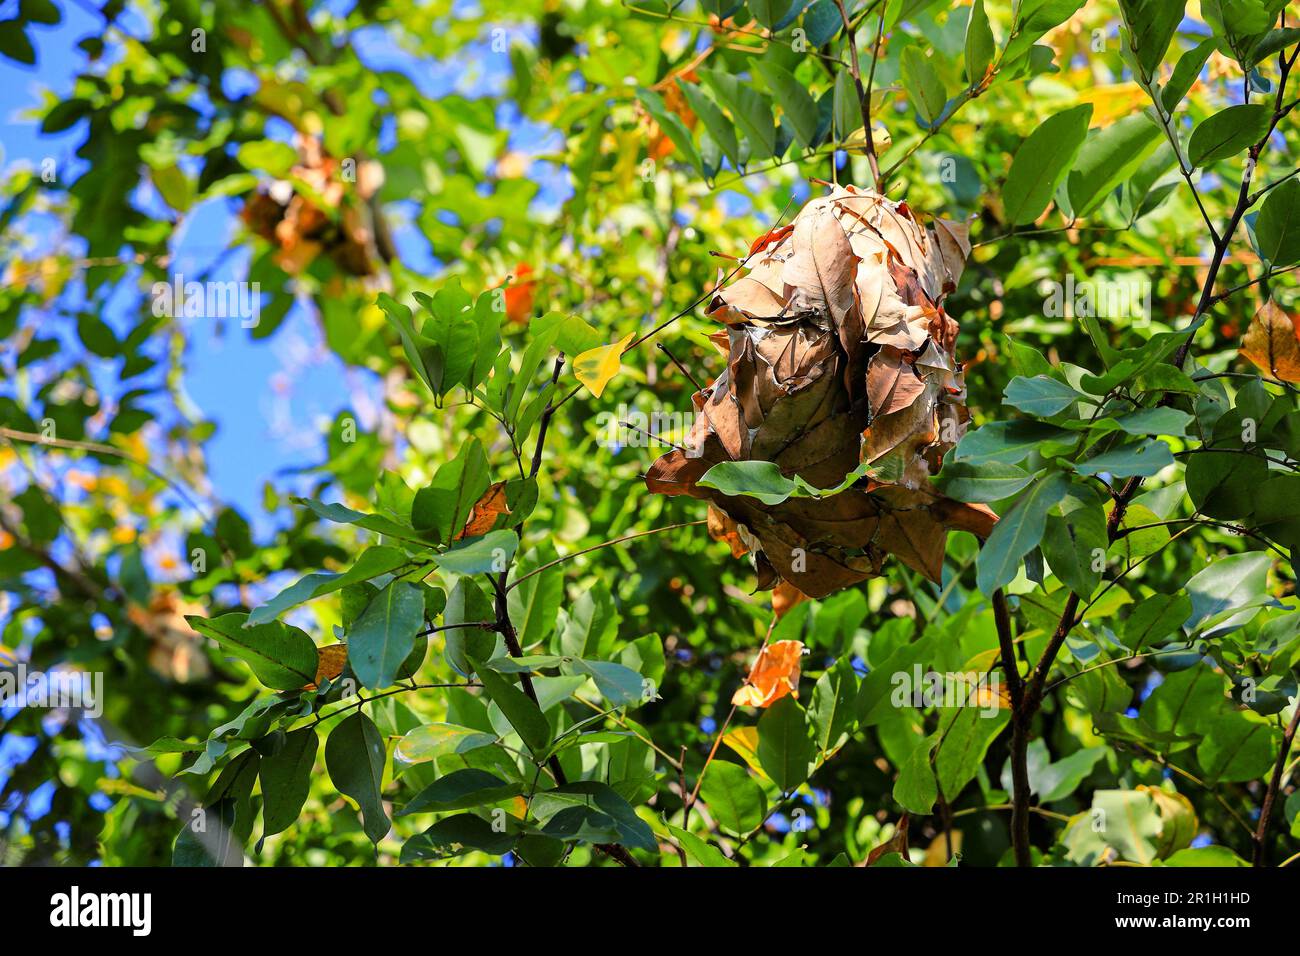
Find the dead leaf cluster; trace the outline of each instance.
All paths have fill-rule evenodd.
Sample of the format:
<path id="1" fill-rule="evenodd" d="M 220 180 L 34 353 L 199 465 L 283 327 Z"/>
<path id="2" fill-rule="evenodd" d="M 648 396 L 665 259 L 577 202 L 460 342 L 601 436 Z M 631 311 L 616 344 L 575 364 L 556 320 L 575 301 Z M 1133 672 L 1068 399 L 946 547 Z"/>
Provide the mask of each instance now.
<path id="1" fill-rule="evenodd" d="M 944 312 L 943 299 L 955 290 L 970 250 L 966 225 L 940 220 L 924 225 L 907 205 L 851 186 L 833 186 L 829 195 L 809 201 L 788 226 L 774 229 L 754 243 L 739 276 L 715 292 L 706 311 L 725 327 L 710 338 L 727 360 L 721 375 L 693 397 L 697 415 L 684 447 L 660 457 L 645 478 L 651 492 L 707 499 L 711 534 L 730 543 L 734 554 L 752 553 L 762 590 L 786 581 L 809 596 L 820 597 L 882 573 L 887 555 L 938 581 L 948 529 L 961 529 L 986 537 L 996 519 L 990 510 L 954 501 L 935 493 L 928 480 L 964 433 L 969 418 L 962 367 L 954 352 L 959 325 Z M 861 476 L 849 489 L 822 497 L 791 497 L 775 505 L 698 485 L 710 468 L 724 461 L 766 461 L 820 489 L 834 489 L 855 471 Z"/>

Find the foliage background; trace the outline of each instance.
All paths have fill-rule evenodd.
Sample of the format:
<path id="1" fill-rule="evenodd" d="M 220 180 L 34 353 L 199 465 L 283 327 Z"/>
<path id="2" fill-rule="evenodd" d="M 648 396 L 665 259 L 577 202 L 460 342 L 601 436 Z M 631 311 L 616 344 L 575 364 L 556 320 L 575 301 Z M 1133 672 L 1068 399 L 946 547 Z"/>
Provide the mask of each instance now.
<path id="1" fill-rule="evenodd" d="M 10 707 L 0 714 L 0 843 L 6 863 L 166 864 L 194 803 L 213 805 L 232 781 L 189 753 L 129 754 L 123 744 L 200 740 L 268 694 L 245 665 L 191 629 L 184 617 L 253 609 L 311 570 L 346 570 L 375 534 L 323 520 L 291 494 L 374 512 L 401 481 L 418 490 L 475 435 L 483 440 L 494 480 L 514 476 L 512 444 L 487 410 L 452 397 L 435 408 L 376 300 L 461 286 L 471 296 L 504 288 L 503 344 L 517 357 L 559 316 L 579 316 L 589 346 L 647 332 L 703 295 L 732 257 L 818 189 L 807 178 L 870 183 L 867 157 L 823 133 L 815 146 L 787 145 L 800 124 L 755 64 L 787 68 L 829 119 L 847 48 L 833 3 L 796 4 L 792 11 L 601 3 L 212 3 L 55 4 L 41 0 L 0 6 L 5 133 L 0 202 L 6 280 L 0 294 L 0 426 L 30 434 L 51 418 L 61 440 L 110 444 L 115 452 L 0 443 L 0 645 L 31 668 L 103 671 L 104 719 Z M 656 836 L 634 855 L 642 864 L 859 862 L 912 810 L 909 844 L 916 862 L 1008 863 L 1006 724 L 972 732 L 970 759 L 946 778 L 962 786 L 928 803 L 907 789 L 930 773 L 919 745 L 954 715 L 904 707 L 844 727 L 846 738 L 803 786 L 722 746 L 691 830 L 711 847 L 670 832 L 771 620 L 750 566 L 692 526 L 601 549 L 540 574 L 526 649 L 551 652 L 582 607 L 613 608 L 608 634 L 589 651 L 654 676 L 660 697 L 604 724 L 644 736 L 601 738 L 566 753 L 571 775 L 612 783 Z M 987 3 L 999 45 L 1032 14 L 1046 24 L 1039 42 L 942 123 L 927 122 L 903 73 L 906 50 L 924 51 L 948 97 L 960 98 L 970 5 L 849 3 L 865 72 L 879 9 L 893 21 L 874 70 L 873 116 L 892 144 L 880 149 L 893 196 L 926 213 L 971 220 L 975 252 L 948 311 L 958 318 L 975 421 L 1015 418 L 1002 393 L 1027 360 L 1007 338 L 1038 350 L 1051 368 L 1102 366 L 1083 322 L 1045 315 L 1042 281 L 1070 276 L 1151 282 L 1152 320 L 1103 319 L 1104 343 L 1131 349 L 1193 317 L 1215 249 L 1176 165 L 1131 167 L 1077 223 L 1055 207 L 1013 236 L 1001 189 L 1020 143 L 1049 117 L 1088 102 L 1095 131 L 1140 114 L 1148 102 L 1121 53 L 1121 11 L 1111 2 Z M 1050 762 L 1056 780 L 1031 822 L 1034 847 L 1057 865 L 1167 861 L 1180 847 L 1222 847 L 1247 860 L 1261 802 L 1294 704 L 1295 616 L 1280 606 L 1246 612 L 1232 636 L 1164 635 L 1164 653 L 1102 667 L 1048 695 L 1032 731 L 1031 774 Z M 703 518 L 698 502 L 648 496 L 639 478 L 658 449 L 601 445 L 601 411 L 689 409 L 693 385 L 651 342 L 633 352 L 600 398 L 582 390 L 555 414 L 520 555 L 532 567 L 618 537 Z M 843 682 L 845 698 L 901 648 L 942 670 L 993 665 L 999 644 L 992 606 L 976 586 L 975 539 L 953 534 L 940 586 L 893 565 L 886 578 L 791 612 L 773 635 L 807 643 L 801 703 L 815 705 L 814 685 Z M 318 136 L 330 155 L 378 161 L 384 184 L 372 198 L 345 192 L 344 206 L 385 224 L 392 256 L 358 277 L 324 249 L 278 250 L 239 216 L 251 190 L 284 173 L 281 146 Z M 247 861 L 267 865 L 392 863 L 434 816 L 399 817 L 375 848 L 321 757 L 297 822 L 257 846 L 265 779 L 239 802 Z M 1124 623 L 1154 595 L 1178 595 L 1205 564 L 1258 545 L 1229 530 L 1199 525 L 1153 550 L 1065 644 L 1057 677 L 1128 656 Z M 698 81 L 701 68 L 741 78 L 781 120 L 779 157 L 726 160 L 672 79 Z M 417 723 L 445 721 L 508 734 L 465 690 L 398 693 L 366 706 L 390 746 L 380 785 L 390 810 L 460 765 L 448 756 L 396 775 L 391 743 Z M 1254 375 L 1236 349 L 1265 297 L 1294 312 L 1294 273 L 1283 273 L 1214 305 L 1192 348 L 1204 370 Z M 260 282 L 262 323 L 153 315 L 148 290 L 175 275 Z M 1160 722 L 1160 686 L 1186 687 L 1209 686 L 1197 704 L 1250 732 L 1249 772 L 1211 775 L 1203 743 L 1216 731 Z M 1180 135 L 1246 96 L 1240 65 L 1215 51 L 1174 116 Z M 1009 587 L 1021 642 L 1041 649 L 1065 592 L 1019 572 Z M 698 311 L 657 336 L 703 382 L 719 370 Z M 1196 175 L 1211 221 L 1224 223 L 1236 203 L 1242 160 L 1234 153 Z M 336 593 L 294 609 L 285 619 L 325 644 L 355 615 Z M 1296 852 L 1297 805 L 1288 761 L 1268 847 L 1275 864 Z M 1292 116 L 1276 126 L 1254 176 L 1258 184 L 1292 173 L 1297 132 Z M 1294 569 L 1281 558 L 1250 579 L 1233 608 L 1294 594 Z M 1190 518 L 1180 461 L 1153 480 L 1152 518 Z M 1223 261 L 1220 290 L 1256 280 L 1263 266 L 1243 231 Z M 1179 25 L 1163 72 L 1212 31 L 1195 2 Z M 553 846 L 540 837 L 530 853 L 463 852 L 453 864 L 551 862 Z M 1081 837 L 1097 801 L 1135 817 L 1131 829 Z M 458 682 L 435 633 L 418 680 Z M 567 863 L 605 862 L 602 835 L 565 841 Z M 1267 702 L 1250 709 L 1226 697 L 1243 674 L 1261 681 Z M 1293 415 L 1291 389 L 1253 378 L 1279 418 Z M 1245 383 L 1226 377 L 1198 400 L 1234 404 Z M 589 710 L 572 699 L 547 712 L 564 727 Z M 236 737 L 219 747 L 217 766 L 250 749 Z M 523 384 L 542 394 L 550 357 Z M 798 29 L 814 39 L 811 54 L 789 46 Z M 193 548 L 221 557 L 195 573 Z M 742 710 L 733 727 L 754 728 L 759 714 Z M 753 801 L 725 812 L 725 790 Z M 1261 81 L 1280 78 L 1271 59 L 1258 65 Z M 461 812 L 491 813 L 488 797 Z"/>

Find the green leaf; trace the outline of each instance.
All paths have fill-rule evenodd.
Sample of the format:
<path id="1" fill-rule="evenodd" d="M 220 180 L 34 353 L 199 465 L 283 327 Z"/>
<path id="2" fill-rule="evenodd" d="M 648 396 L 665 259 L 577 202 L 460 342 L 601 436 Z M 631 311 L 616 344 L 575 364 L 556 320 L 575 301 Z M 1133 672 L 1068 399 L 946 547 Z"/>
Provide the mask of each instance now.
<path id="1" fill-rule="evenodd" d="M 419 540 L 413 529 L 389 518 L 356 511 L 338 503 L 325 503 L 312 499 L 293 497 L 292 501 L 303 505 L 320 517 L 336 523 L 351 524 L 380 534 L 405 540 Z"/>
<path id="2" fill-rule="evenodd" d="M 391 825 L 383 806 L 381 791 L 386 755 L 384 739 L 372 720 L 358 710 L 338 724 L 328 736 L 325 747 L 325 763 L 331 779 L 340 792 L 356 801 L 362 812 L 364 833 L 376 844 L 389 832 Z"/>
<path id="3" fill-rule="evenodd" d="M 953 460 L 974 465 L 993 464 L 1015 464 L 1025 459 L 1032 453 L 1040 450 L 1045 443 L 1056 441 L 1074 441 L 1070 432 L 1045 423 L 1021 420 L 992 422 L 966 434 L 953 451 Z"/>
<path id="4" fill-rule="evenodd" d="M 1011 64 L 1024 54 L 1032 52 L 1033 45 L 1049 31 L 1068 20 L 1083 6 L 1084 0 L 1024 0 L 1018 8 L 1020 14 L 1017 31 L 1008 39 L 1003 63 Z"/>
<path id="5" fill-rule="evenodd" d="M 1089 599 L 1100 583 L 1101 569 L 1097 568 L 1098 563 L 1104 564 L 1109 544 L 1106 528 L 1106 519 L 1099 504 L 1085 504 L 1068 511 L 1064 515 L 1048 515 L 1041 546 L 1044 557 L 1058 579 L 1084 600 Z"/>
<path id="6" fill-rule="evenodd" d="M 413 526 L 423 532 L 431 532 L 435 540 L 450 544 L 464 528 L 472 514 L 473 507 L 490 486 L 489 465 L 481 443 L 476 437 L 466 440 L 455 458 L 438 468 L 430 484 L 416 492 L 412 504 L 411 517 Z"/>
<path id="7" fill-rule="evenodd" d="M 314 764 L 319 744 L 317 733 L 313 725 L 286 734 L 281 750 L 262 759 L 259 772 L 263 795 L 263 812 L 264 824 L 262 840 L 283 830 L 296 822 L 309 792 Z"/>
<path id="8" fill-rule="evenodd" d="M 1049 803 L 1064 799 L 1072 794 L 1093 769 L 1107 755 L 1108 747 L 1096 746 L 1081 749 L 1060 760 L 1041 768 L 1036 775 L 1031 770 L 1031 789 L 1038 794 L 1039 803 Z"/>
<path id="9" fill-rule="evenodd" d="M 584 660 L 574 660 L 568 665 L 575 673 L 587 675 L 592 678 L 601 694 L 613 707 L 620 707 L 643 702 L 646 688 L 644 678 L 637 671 L 616 662 Z"/>
<path id="10" fill-rule="evenodd" d="M 1272 268 L 1288 266 L 1300 261 L 1300 179 L 1292 178 L 1269 191 L 1266 195 L 1254 226 L 1256 242 L 1261 256 L 1269 262 Z"/>
<path id="11" fill-rule="evenodd" d="M 725 461 L 712 466 L 697 483 L 702 486 L 716 489 L 729 496 L 746 496 L 755 498 L 769 505 L 777 504 L 789 498 L 797 486 L 793 480 L 783 477 L 779 465 L 769 461 L 752 460 L 748 461 Z"/>
<path id="12" fill-rule="evenodd" d="M 243 865 L 242 849 L 235 837 L 238 810 L 236 800 L 221 799 L 188 819 L 175 841 L 171 865 L 178 867 L 238 867 Z"/>
<path id="13" fill-rule="evenodd" d="M 406 733 L 396 746 L 395 756 L 406 763 L 417 763 L 435 759 L 448 754 L 462 754 L 494 743 L 497 738 L 492 734 L 455 724 L 439 722 L 418 726 Z"/>
<path id="14" fill-rule="evenodd" d="M 1147 648 L 1157 646 L 1165 637 L 1175 633 L 1182 637 L 1181 627 L 1191 613 L 1191 602 L 1185 594 L 1168 594 L 1156 593 L 1147 596 L 1137 603 L 1123 625 L 1122 640 L 1125 646 L 1135 653 Z"/>
<path id="15" fill-rule="evenodd" d="M 900 765 L 892 793 L 894 800 L 911 813 L 927 815 L 931 812 L 938 797 L 938 786 L 931 764 L 931 755 L 939 739 L 937 733 L 917 742 L 905 760 Z"/>
<path id="16" fill-rule="evenodd" d="M 1272 29 L 1261 36 L 1251 49 L 1246 62 L 1250 64 L 1257 64 L 1291 46 L 1300 43 L 1300 28 L 1292 27 L 1277 29 Z"/>
<path id="17" fill-rule="evenodd" d="M 282 142 L 271 140 L 261 140 L 245 143 L 240 146 L 236 155 L 241 165 L 250 170 L 264 172 L 277 179 L 285 179 L 298 161 L 297 151 L 291 146 Z"/>
<path id="18" fill-rule="evenodd" d="M 1225 680 L 1209 666 L 1202 662 L 1193 667 L 1168 674 L 1141 705 L 1140 718 L 1156 731 L 1178 737 L 1196 736 L 1216 714 L 1223 711 L 1227 702 L 1224 690 Z"/>
<path id="19" fill-rule="evenodd" d="M 435 355 L 436 347 L 417 331 L 413 323 L 412 311 L 407 305 L 398 302 L 386 293 L 380 293 L 377 299 L 377 304 L 384 313 L 389 323 L 398 333 L 409 365 L 431 391 L 435 391 L 430 369 L 440 359 Z"/>
<path id="20" fill-rule="evenodd" d="M 1269 770 L 1277 756 L 1277 742 L 1266 718 L 1254 714 L 1225 709 L 1203 725 L 1204 737 L 1197 749 L 1197 761 L 1205 772 L 1207 781 L 1222 782 L 1244 782 L 1262 778 Z"/>
<path id="21" fill-rule="evenodd" d="M 836 749 L 847 739 L 847 735 L 855 720 L 854 705 L 858 689 L 858 682 L 850 659 L 845 657 L 826 670 L 816 683 L 811 710 L 811 716 L 814 732 L 814 740 L 818 748 L 823 754 Z"/>
<path id="22" fill-rule="evenodd" d="M 847 70 L 837 71 L 833 92 L 834 141 L 843 144 L 854 132 L 863 127 L 861 108 L 856 86 Z"/>
<path id="23" fill-rule="evenodd" d="M 704 164 L 690 132 L 679 117 L 667 108 L 661 96 L 653 90 L 637 86 L 637 95 L 648 111 L 684 158 L 702 175 L 704 175 Z"/>
<path id="24" fill-rule="evenodd" d="M 612 839 L 629 847 L 656 852 L 658 846 L 653 832 L 647 824 L 637 816 L 632 806 L 614 789 L 601 782 L 588 780 L 567 784 L 548 792 L 543 796 L 550 801 L 568 801 L 575 805 L 551 818 L 544 831 L 567 839 L 582 838 L 580 827 L 593 824 L 600 827 L 613 826 Z M 572 810 L 585 810 L 584 815 L 571 814 L 569 820 L 562 825 L 553 829 L 557 819 Z M 538 810 L 538 816 L 544 816 L 544 811 Z"/>
<path id="25" fill-rule="evenodd" d="M 517 781 L 506 781 L 489 772 L 474 767 L 455 771 L 442 777 L 421 791 L 396 814 L 400 817 L 418 813 L 440 812 L 492 805 L 524 793 L 524 785 Z"/>
<path id="26" fill-rule="evenodd" d="M 668 823 L 667 828 L 685 852 L 689 861 L 694 862 L 697 866 L 713 868 L 736 867 L 739 863 L 726 857 L 719 849 L 698 836 Z"/>
<path id="27" fill-rule="evenodd" d="M 428 383 L 439 400 L 457 386 L 466 384 L 480 359 L 479 350 L 480 317 L 470 309 L 470 296 L 461 288 L 459 278 L 454 278 L 432 297 L 418 292 L 413 295 L 428 313 L 420 327 L 420 334 L 431 347 L 422 350 Z"/>
<path id="28" fill-rule="evenodd" d="M 980 503 L 999 501 L 1016 494 L 1034 480 L 1034 475 L 1015 465 L 987 462 L 980 465 L 957 461 L 948 461 L 937 478 L 937 485 L 942 494 L 960 501 Z"/>
<path id="29" fill-rule="evenodd" d="M 248 617 L 248 625 L 258 625 L 275 619 L 285 611 L 307 601 L 341 589 L 349 585 L 374 578 L 395 570 L 408 562 L 405 552 L 397 548 L 383 546 L 369 547 L 358 557 L 352 568 L 342 573 L 318 572 L 307 575 L 269 601 L 253 610 Z"/>
<path id="30" fill-rule="evenodd" d="M 460 813 L 438 821 L 422 833 L 408 840 L 403 847 L 401 858 L 403 864 L 430 859 L 437 859 L 447 855 L 442 849 L 458 845 L 498 856 L 510 851 L 519 839 L 519 833 L 511 830 L 497 831 L 490 822 L 470 813 Z"/>
<path id="31" fill-rule="evenodd" d="M 1160 836 L 1163 825 L 1154 801 L 1148 794 L 1140 791 L 1101 790 L 1094 793 L 1092 801 L 1094 826 L 1104 842 L 1118 851 L 1125 860 L 1146 864 L 1153 862 L 1156 856 L 1155 840 Z"/>
<path id="32" fill-rule="evenodd" d="M 1158 68 L 1184 15 L 1185 0 L 1120 0 L 1120 10 L 1128 31 L 1129 46 L 1135 55 L 1145 77 L 1149 78 L 1158 75 Z"/>
<path id="33" fill-rule="evenodd" d="M 1106 473 L 1117 478 L 1137 476 L 1150 477 L 1173 463 L 1174 459 L 1167 443 L 1158 439 L 1148 439 L 1141 441 L 1122 445 L 1075 465 L 1075 470 L 1081 475 L 1095 475 Z"/>
<path id="34" fill-rule="evenodd" d="M 1192 612 L 1184 626 L 1190 631 L 1231 610 L 1241 608 L 1241 612 L 1217 623 L 1202 636 L 1226 633 L 1246 623 L 1258 613 L 1258 607 L 1250 605 L 1258 596 L 1267 594 L 1267 576 L 1273 560 L 1271 554 L 1254 552 L 1234 555 L 1214 560 L 1190 579 L 1184 587 L 1192 602 Z"/>
<path id="35" fill-rule="evenodd" d="M 762 789 L 745 766 L 716 759 L 709 767 L 700 786 L 701 796 L 713 817 L 723 828 L 737 835 L 743 835 L 758 827 L 767 815 L 767 799 Z"/>
<path id="36" fill-rule="evenodd" d="M 1068 195 L 1075 217 L 1089 214 L 1104 201 L 1119 184 L 1127 180 L 1155 147 L 1162 137 L 1162 131 L 1142 113 L 1125 117 L 1087 137 L 1067 178 Z"/>
<path id="37" fill-rule="evenodd" d="M 783 793 L 790 793 L 807 779 L 809 761 L 812 756 L 812 744 L 808 735 L 803 711 L 792 697 L 786 695 L 765 711 L 758 723 L 759 739 L 757 753 L 761 767 Z"/>
<path id="38" fill-rule="evenodd" d="M 736 124 L 750 147 L 750 161 L 774 157 L 776 139 L 771 107 L 766 99 L 730 74 L 723 71 L 702 68 L 697 71 L 720 102 L 729 109 Z"/>
<path id="39" fill-rule="evenodd" d="M 214 639 L 225 649 L 247 663 L 257 678 L 266 686 L 278 690 L 296 690 L 314 681 L 317 667 L 317 650 L 310 637 L 300 629 L 276 622 L 249 627 L 246 614 L 231 612 L 212 619 L 188 615 L 186 619 L 197 632 Z"/>
<path id="40" fill-rule="evenodd" d="M 546 754 L 551 745 L 551 732 L 549 724 L 539 707 L 525 693 L 504 677 L 491 669 L 475 664 L 475 668 L 488 695 L 499 708 L 533 755 L 540 758 Z"/>
<path id="41" fill-rule="evenodd" d="M 983 594 L 990 595 L 1016 577 L 1022 558 L 1037 546 L 1042 539 L 1049 509 L 1059 501 L 1069 488 L 1069 478 L 1058 472 L 1051 472 L 1034 482 L 1006 514 L 1001 517 L 977 557 L 977 585 Z"/>
<path id="42" fill-rule="evenodd" d="M 1045 375 L 1039 375 L 1032 378 L 1016 376 L 1008 384 L 1004 393 L 1004 402 L 1028 414 L 1043 418 L 1050 417 L 1063 411 L 1086 396 L 1064 383 Z"/>
<path id="43" fill-rule="evenodd" d="M 678 84 L 686 98 L 689 107 L 702 121 L 708 133 L 733 165 L 739 168 L 741 155 L 735 129 L 732 123 L 698 85 L 679 80 Z M 594 347 L 597 343 L 591 343 L 587 348 Z"/>
<path id="44" fill-rule="evenodd" d="M 564 596 L 563 575 L 559 566 L 525 576 L 548 563 L 556 557 L 554 547 L 547 544 L 543 547 L 530 551 L 525 560 L 519 563 L 517 577 L 522 580 L 508 592 L 508 610 L 522 646 L 545 644 L 556 630 L 559 609 Z"/>
<path id="45" fill-rule="evenodd" d="M 1187 848 L 1177 851 L 1160 864 L 1170 867 L 1247 867 L 1251 865 L 1243 860 L 1227 847 L 1214 845 L 1205 847 Z"/>
<path id="46" fill-rule="evenodd" d="M 1186 427 L 1192 420 L 1192 416 L 1184 411 L 1166 406 L 1141 409 L 1121 416 L 1113 420 L 1116 426 L 1127 433 L 1135 435 L 1164 435 L 1182 437 L 1186 434 Z"/>
<path id="47" fill-rule="evenodd" d="M 467 678 L 474 672 L 470 658 L 482 660 L 492 658 L 498 636 L 486 629 L 454 626 L 461 624 L 495 622 L 495 610 L 493 602 L 471 578 L 462 576 L 449 593 L 443 619 L 444 657 L 456 672 Z"/>
<path id="48" fill-rule="evenodd" d="M 373 598 L 351 628 L 348 637 L 348 657 L 353 671 L 363 686 L 375 689 L 391 686 L 395 681 L 402 665 L 415 646 L 415 637 L 424 622 L 424 595 L 416 585 L 402 581 L 393 581 Z"/>
<path id="49" fill-rule="evenodd" d="M 803 20 L 803 26 L 806 31 L 808 41 L 812 47 L 819 48 L 832 40 L 842 28 L 843 24 L 834 0 L 815 0 L 808 8 Z"/>
<path id="50" fill-rule="evenodd" d="M 1230 520 L 1240 520 L 1246 518 L 1254 511 L 1258 491 L 1268 476 L 1268 465 L 1262 457 L 1243 451 L 1204 451 L 1188 457 L 1185 478 L 1188 494 L 1197 510 L 1209 517 Z"/>
<path id="51" fill-rule="evenodd" d="M 1169 82 L 1161 94 L 1162 102 L 1166 110 L 1172 112 L 1192 88 L 1209 57 L 1217 45 L 1217 40 L 1211 37 L 1202 41 L 1195 47 L 1182 55 L 1174 69 Z"/>
<path id="52" fill-rule="evenodd" d="M 783 21 L 792 4 L 793 0 L 748 0 L 747 7 L 757 21 L 763 26 L 769 29 L 774 29 Z"/>
<path id="53" fill-rule="evenodd" d="M 984 0 L 975 0 L 970 11 L 964 42 L 965 69 L 968 86 L 974 87 L 982 81 L 996 51 L 996 45 L 984 4 Z"/>
<path id="54" fill-rule="evenodd" d="M 607 642 L 613 638 L 617 632 L 619 616 L 609 589 L 603 586 L 597 586 L 583 591 L 567 612 L 559 638 L 559 651 L 571 657 L 597 656 L 602 654 Z"/>
<path id="55" fill-rule="evenodd" d="M 1263 104 L 1243 104 L 1229 107 L 1205 119 L 1194 128 L 1188 143 L 1188 159 L 1193 167 L 1201 167 L 1239 153 L 1263 138 L 1269 127 L 1272 115 L 1272 108 Z"/>
<path id="56" fill-rule="evenodd" d="M 943 115 L 947 101 L 947 95 L 940 77 L 925 55 L 917 45 L 911 45 L 904 50 L 900 62 L 900 75 L 906 93 L 917 111 L 929 127 L 933 128 Z"/>
<path id="57" fill-rule="evenodd" d="M 1010 719 L 1010 710 L 998 707 L 991 715 L 984 707 L 967 706 L 942 709 L 940 724 L 942 735 L 933 759 L 936 781 L 946 800 L 955 800 L 968 783 L 975 778 L 992 743 L 1002 731 Z"/>
<path id="58" fill-rule="evenodd" d="M 465 540 L 438 556 L 438 564 L 442 569 L 463 575 L 469 575 L 492 572 L 499 573 L 509 568 L 519 541 L 518 536 L 512 531 L 501 529 L 480 537 Z"/>
<path id="59" fill-rule="evenodd" d="M 1086 137 L 1092 113 L 1092 104 L 1087 103 L 1050 116 L 1026 138 L 1015 155 L 1003 189 L 1004 210 L 1007 221 L 1014 225 L 1023 225 L 1033 222 L 1046 209 L 1058 187 L 1078 155 Z"/>
<path id="60" fill-rule="evenodd" d="M 792 130 L 796 141 L 800 146 L 807 148 L 812 145 L 817 131 L 818 119 L 817 106 L 801 82 L 771 57 L 756 61 L 756 68 L 773 94 Z"/>

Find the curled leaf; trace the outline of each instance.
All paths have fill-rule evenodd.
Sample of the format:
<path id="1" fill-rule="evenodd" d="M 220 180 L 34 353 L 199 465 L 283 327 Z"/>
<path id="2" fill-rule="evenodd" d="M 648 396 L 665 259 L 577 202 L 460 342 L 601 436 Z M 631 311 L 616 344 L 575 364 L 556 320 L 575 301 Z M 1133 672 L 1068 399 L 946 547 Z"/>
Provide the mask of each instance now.
<path id="1" fill-rule="evenodd" d="M 739 706 L 750 706 L 766 708 L 787 695 L 792 695 L 797 698 L 801 659 L 804 649 L 802 641 L 786 640 L 767 644 L 760 652 L 744 684 L 733 695 L 732 703 Z"/>
<path id="2" fill-rule="evenodd" d="M 511 513 L 507 504 L 506 481 L 500 481 L 491 485 L 473 506 L 471 515 L 465 526 L 456 536 L 455 540 L 478 537 L 492 530 L 499 515 Z"/>

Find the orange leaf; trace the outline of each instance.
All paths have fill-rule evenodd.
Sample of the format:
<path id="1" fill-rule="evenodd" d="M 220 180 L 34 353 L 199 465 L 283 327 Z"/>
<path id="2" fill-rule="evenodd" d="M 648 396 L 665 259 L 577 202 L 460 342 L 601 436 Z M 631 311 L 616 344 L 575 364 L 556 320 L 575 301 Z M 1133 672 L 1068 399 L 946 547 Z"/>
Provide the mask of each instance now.
<path id="1" fill-rule="evenodd" d="M 322 681 L 336 679 L 342 672 L 347 659 L 347 643 L 337 643 L 317 648 L 318 656 L 317 671 L 313 682 L 305 686 L 305 690 L 315 690 Z"/>
<path id="2" fill-rule="evenodd" d="M 774 587 L 772 595 L 773 610 L 778 620 L 782 618 L 797 605 L 809 598 L 794 585 L 787 581 L 783 580 Z"/>
<path id="3" fill-rule="evenodd" d="M 1239 353 L 1261 369 L 1283 381 L 1300 382 L 1300 325 L 1297 321 L 1300 315 L 1289 316 L 1271 300 L 1264 304 L 1255 315 L 1242 342 Z"/>
<path id="4" fill-rule="evenodd" d="M 745 683 L 733 696 L 732 703 L 739 706 L 767 707 L 788 694 L 793 694 L 797 699 L 801 659 L 804 648 L 803 642 L 792 640 L 773 642 L 762 649 Z"/>
<path id="5" fill-rule="evenodd" d="M 460 533 L 456 536 L 456 540 L 484 535 L 492 529 L 499 515 L 510 513 L 506 499 L 506 481 L 493 483 L 473 507 L 470 519 Z"/>

